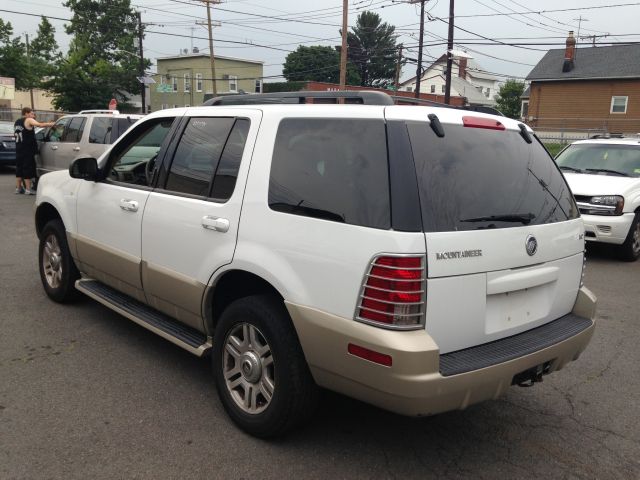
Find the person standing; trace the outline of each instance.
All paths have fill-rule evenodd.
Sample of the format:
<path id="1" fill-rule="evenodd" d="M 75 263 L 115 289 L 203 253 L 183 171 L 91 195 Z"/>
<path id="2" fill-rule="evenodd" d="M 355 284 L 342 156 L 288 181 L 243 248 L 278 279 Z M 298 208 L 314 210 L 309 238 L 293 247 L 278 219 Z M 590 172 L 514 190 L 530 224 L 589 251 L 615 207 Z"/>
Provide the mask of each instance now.
<path id="1" fill-rule="evenodd" d="M 35 120 L 35 112 L 29 107 L 22 108 L 22 118 L 17 120 L 14 124 L 14 133 L 16 144 L 16 187 L 15 194 L 21 194 L 34 195 L 35 191 L 32 188 L 32 184 L 31 179 L 36 177 L 36 167 L 35 156 L 38 150 L 38 147 L 35 135 L 35 127 L 49 127 L 54 125 L 54 122 L 39 122 Z M 23 180 L 26 188 L 24 190 L 22 186 Z"/>

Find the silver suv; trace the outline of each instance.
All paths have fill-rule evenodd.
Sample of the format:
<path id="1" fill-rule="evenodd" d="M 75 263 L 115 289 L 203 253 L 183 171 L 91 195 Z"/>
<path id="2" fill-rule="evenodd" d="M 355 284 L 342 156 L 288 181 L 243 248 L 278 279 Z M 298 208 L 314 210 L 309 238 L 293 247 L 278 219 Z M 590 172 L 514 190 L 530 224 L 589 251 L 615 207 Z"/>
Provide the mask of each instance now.
<path id="1" fill-rule="evenodd" d="M 132 125 L 140 119 L 143 115 L 121 114 L 115 110 L 86 110 L 75 114 L 62 117 L 42 136 L 37 161 L 38 177 L 51 171 L 66 169 L 76 158 L 85 157 L 99 157 L 118 138 Z"/>

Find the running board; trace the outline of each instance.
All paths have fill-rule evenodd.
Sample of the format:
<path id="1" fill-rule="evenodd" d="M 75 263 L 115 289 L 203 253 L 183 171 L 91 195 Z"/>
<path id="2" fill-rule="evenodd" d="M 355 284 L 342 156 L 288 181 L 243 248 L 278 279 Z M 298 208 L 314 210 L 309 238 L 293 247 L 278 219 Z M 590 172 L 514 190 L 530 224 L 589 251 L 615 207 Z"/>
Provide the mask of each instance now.
<path id="1" fill-rule="evenodd" d="M 151 307 L 96 280 L 84 278 L 76 281 L 76 289 L 116 312 L 122 315 L 180 347 L 199 357 L 203 356 L 212 346 L 210 339 L 204 334 L 179 322 L 167 315 L 158 311 Z"/>

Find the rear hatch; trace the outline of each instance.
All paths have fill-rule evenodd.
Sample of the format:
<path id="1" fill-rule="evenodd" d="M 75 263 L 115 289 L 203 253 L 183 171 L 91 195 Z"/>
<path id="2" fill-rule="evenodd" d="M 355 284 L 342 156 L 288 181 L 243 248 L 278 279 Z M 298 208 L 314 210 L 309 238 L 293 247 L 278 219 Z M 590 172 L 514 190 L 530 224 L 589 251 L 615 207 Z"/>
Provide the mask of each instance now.
<path id="1" fill-rule="evenodd" d="M 583 264 L 583 225 L 571 193 L 562 175 L 542 145 L 531 135 L 522 134 L 515 122 L 478 114 L 466 115 L 466 127 L 462 121 L 463 113 L 431 109 L 443 118 L 441 125 L 444 136 L 439 137 L 428 121 L 423 120 L 415 107 L 415 121 L 408 121 L 407 126 L 416 168 L 421 211 L 427 254 L 427 301 L 426 328 L 444 353 L 460 350 L 516 334 L 555 320 L 571 311 L 579 288 Z"/>

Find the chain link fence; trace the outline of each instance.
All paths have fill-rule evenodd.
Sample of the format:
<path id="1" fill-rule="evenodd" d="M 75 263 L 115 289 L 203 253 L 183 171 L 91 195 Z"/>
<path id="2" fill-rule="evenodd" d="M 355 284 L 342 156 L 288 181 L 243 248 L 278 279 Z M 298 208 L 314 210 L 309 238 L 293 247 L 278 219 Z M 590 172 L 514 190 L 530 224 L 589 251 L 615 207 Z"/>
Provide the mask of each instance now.
<path id="1" fill-rule="evenodd" d="M 566 145 L 578 140 L 592 138 L 596 136 L 620 135 L 636 137 L 640 132 L 640 118 L 591 118 L 587 117 L 581 118 L 559 118 L 541 117 L 539 118 L 531 119 L 527 122 L 535 131 L 538 137 L 546 144 L 557 144 Z"/>

